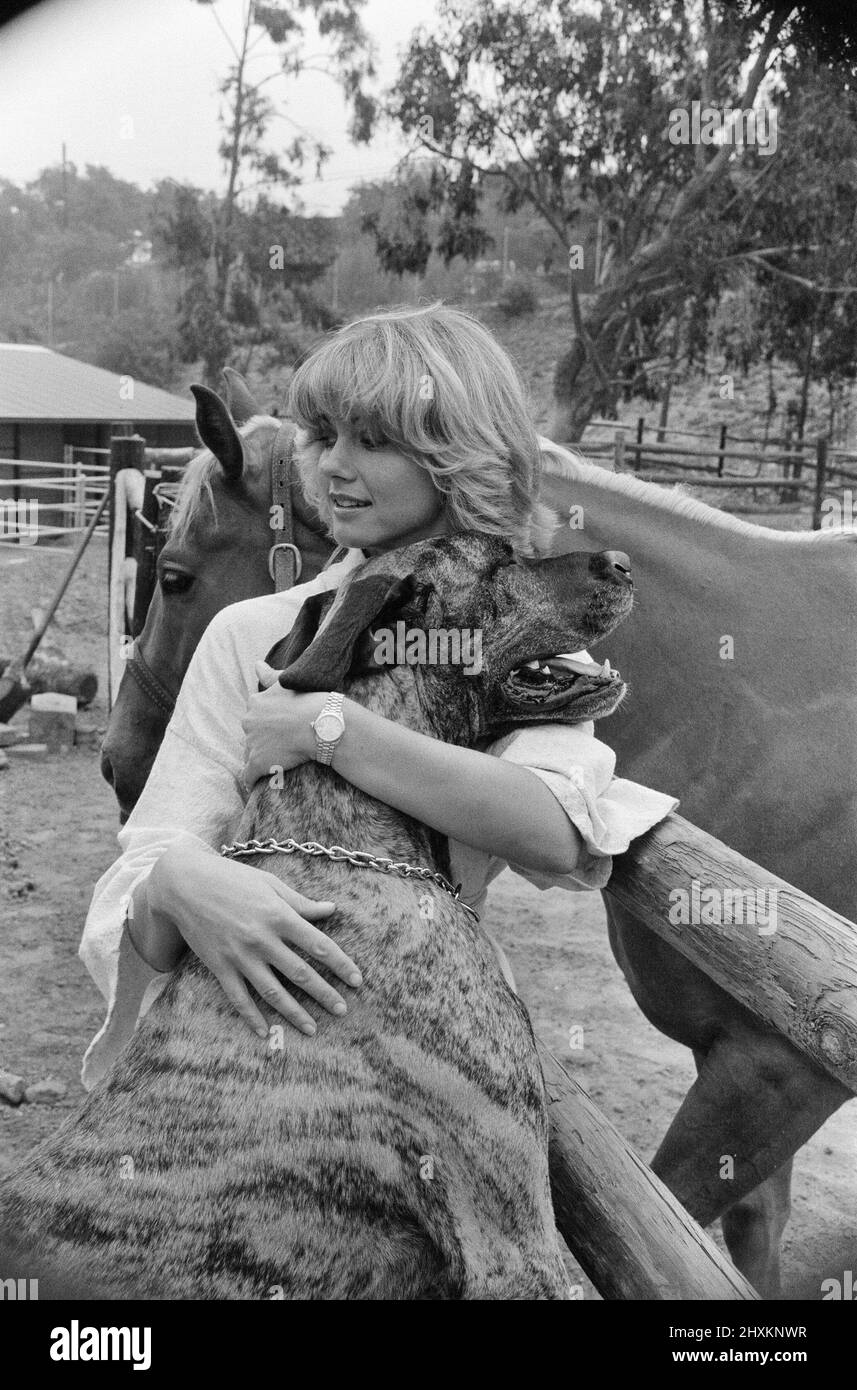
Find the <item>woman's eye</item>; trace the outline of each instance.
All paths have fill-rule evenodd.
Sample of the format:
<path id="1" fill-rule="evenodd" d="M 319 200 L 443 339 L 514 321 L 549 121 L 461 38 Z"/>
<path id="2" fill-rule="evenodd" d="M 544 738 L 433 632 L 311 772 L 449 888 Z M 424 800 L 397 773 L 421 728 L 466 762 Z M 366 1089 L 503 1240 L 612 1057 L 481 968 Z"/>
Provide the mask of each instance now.
<path id="1" fill-rule="evenodd" d="M 161 573 L 159 581 L 162 592 L 166 595 L 172 596 L 186 592 L 193 583 L 193 576 L 185 572 L 174 570 L 165 570 Z"/>

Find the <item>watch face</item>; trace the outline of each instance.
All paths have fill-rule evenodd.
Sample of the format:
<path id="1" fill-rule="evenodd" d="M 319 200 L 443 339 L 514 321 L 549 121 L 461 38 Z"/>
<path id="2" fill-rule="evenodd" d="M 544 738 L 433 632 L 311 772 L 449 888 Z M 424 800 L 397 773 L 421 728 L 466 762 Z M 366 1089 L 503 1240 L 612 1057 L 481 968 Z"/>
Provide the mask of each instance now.
<path id="1" fill-rule="evenodd" d="M 341 716 L 334 713 L 322 713 L 316 720 L 314 726 L 317 737 L 324 742 L 333 741 L 339 738 L 344 730 L 344 721 Z"/>

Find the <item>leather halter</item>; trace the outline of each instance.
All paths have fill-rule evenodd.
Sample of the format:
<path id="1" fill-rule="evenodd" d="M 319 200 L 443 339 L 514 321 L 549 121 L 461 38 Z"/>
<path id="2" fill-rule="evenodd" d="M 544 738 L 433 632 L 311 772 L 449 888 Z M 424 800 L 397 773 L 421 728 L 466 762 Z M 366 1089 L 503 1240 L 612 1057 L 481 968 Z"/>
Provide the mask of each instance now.
<path id="1" fill-rule="evenodd" d="M 278 593 L 294 586 L 300 577 L 302 566 L 302 557 L 293 539 L 294 527 L 291 487 L 293 472 L 293 452 L 294 428 L 284 421 L 279 427 L 273 443 L 271 466 L 271 520 L 274 538 L 268 554 L 268 570 Z M 126 663 L 127 669 L 143 693 L 156 708 L 168 718 L 172 715 L 177 699 L 151 669 L 135 642 Z M 273 526 L 274 518 L 282 517 L 282 526 Z"/>
<path id="2" fill-rule="evenodd" d="M 272 509 L 277 508 L 276 514 L 282 516 L 283 526 L 274 527 L 274 541 L 268 553 L 268 569 L 277 593 L 293 587 L 301 576 L 302 558 L 293 538 L 293 513 L 291 495 L 293 468 L 292 460 L 294 436 L 294 428 L 284 421 L 279 427 L 274 441 L 271 468 L 272 496 Z"/>

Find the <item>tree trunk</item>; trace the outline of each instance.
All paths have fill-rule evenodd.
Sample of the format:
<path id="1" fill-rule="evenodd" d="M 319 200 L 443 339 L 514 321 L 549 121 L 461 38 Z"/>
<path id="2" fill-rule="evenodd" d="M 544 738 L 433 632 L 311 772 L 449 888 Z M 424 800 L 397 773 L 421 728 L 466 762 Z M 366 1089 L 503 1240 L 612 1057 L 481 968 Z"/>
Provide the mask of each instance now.
<path id="1" fill-rule="evenodd" d="M 612 277 L 612 282 L 596 293 L 594 304 L 583 325 L 577 323 L 571 349 L 558 361 L 554 377 L 554 411 L 549 428 L 555 442 L 574 442 L 579 440 L 588 421 L 597 411 L 611 408 L 611 380 L 616 374 L 617 347 L 624 340 L 627 322 L 636 316 L 647 289 L 640 282 L 667 268 L 674 255 L 674 229 L 683 226 L 689 215 L 697 211 L 714 185 L 723 177 L 735 152 L 730 144 L 724 144 L 678 193 L 663 230 L 653 240 L 638 248 Z M 752 106 L 788 11 L 784 8 L 775 11 L 747 78 L 738 106 L 745 110 Z M 602 369 L 598 372 L 595 353 Z M 617 392 L 612 386 L 613 402 Z"/>

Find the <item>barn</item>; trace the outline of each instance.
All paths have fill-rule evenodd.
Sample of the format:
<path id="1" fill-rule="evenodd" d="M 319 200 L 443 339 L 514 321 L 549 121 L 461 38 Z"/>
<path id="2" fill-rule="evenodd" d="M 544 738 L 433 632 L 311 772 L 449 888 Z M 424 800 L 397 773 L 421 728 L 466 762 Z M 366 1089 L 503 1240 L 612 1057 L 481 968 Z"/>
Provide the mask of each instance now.
<path id="1" fill-rule="evenodd" d="M 112 422 L 131 422 L 152 446 L 183 446 L 195 443 L 193 398 L 184 398 L 59 353 L 41 345 L 0 343 L 0 460 L 36 460 L 46 462 L 63 462 L 67 446 L 77 449 L 108 448 Z"/>
<path id="2" fill-rule="evenodd" d="M 40 345 L 0 342 L 0 543 L 13 543 L 22 539 L 65 543 L 84 527 L 106 485 L 111 434 L 139 432 L 150 447 L 185 447 L 195 444 L 194 401 L 70 357 Z M 39 519 L 37 529 L 28 519 L 35 513 Z"/>

